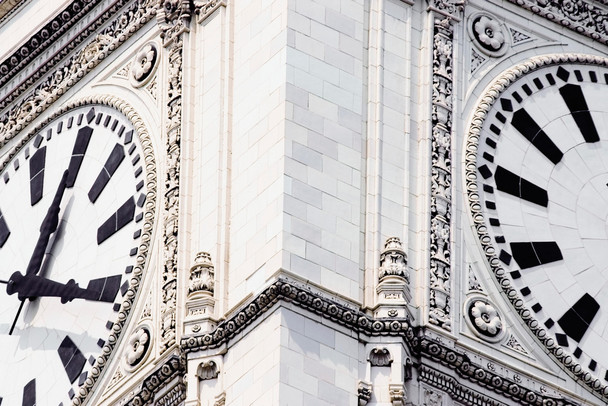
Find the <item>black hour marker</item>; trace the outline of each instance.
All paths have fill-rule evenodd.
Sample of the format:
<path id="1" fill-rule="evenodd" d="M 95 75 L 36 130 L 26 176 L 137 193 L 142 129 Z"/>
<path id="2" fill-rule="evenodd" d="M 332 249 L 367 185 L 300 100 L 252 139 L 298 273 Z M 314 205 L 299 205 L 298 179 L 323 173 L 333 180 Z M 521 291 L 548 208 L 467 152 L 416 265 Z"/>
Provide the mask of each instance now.
<path id="1" fill-rule="evenodd" d="M 561 66 L 560 66 L 557 71 L 556 76 L 565 82 L 568 80 L 570 73 L 565 69 Z"/>
<path id="2" fill-rule="evenodd" d="M 95 118 L 95 109 L 92 107 L 86 115 L 88 125 L 89 123 L 90 125 L 91 121 Z"/>
<path id="3" fill-rule="evenodd" d="M 41 200 L 43 194 L 44 174 L 45 163 L 46 153 L 46 146 L 37 150 L 31 158 L 30 161 L 30 185 L 31 205 L 34 206 L 37 202 Z"/>
<path id="4" fill-rule="evenodd" d="M 86 359 L 82 353 L 68 335 L 63 340 L 58 349 L 58 353 L 70 382 L 73 384 L 80 374 L 86 362 Z"/>
<path id="5" fill-rule="evenodd" d="M 566 334 L 577 342 L 581 340 L 599 310 L 600 306 L 598 302 L 590 295 L 586 292 L 557 322 Z"/>
<path id="6" fill-rule="evenodd" d="M 563 259 L 562 254 L 556 242 L 549 241 L 547 242 L 515 242 L 510 244 L 513 257 L 522 269 L 526 269 L 543 264 L 551 263 Z"/>
<path id="7" fill-rule="evenodd" d="M 80 168 L 86 152 L 93 130 L 91 127 L 86 126 L 78 130 L 78 131 L 69 166 L 69 174 L 66 183 L 66 187 L 70 188 L 73 187 Z"/>
<path id="8" fill-rule="evenodd" d="M 583 93 L 581 88 L 579 85 L 567 84 L 559 89 L 559 91 L 574 119 L 586 142 L 591 143 L 599 141 L 599 136 L 595 126 Z"/>
<path id="9" fill-rule="evenodd" d="M 516 111 L 513 115 L 511 123 L 514 127 L 544 155 L 552 162 L 556 164 L 562 159 L 563 154 L 559 149 L 528 113 L 523 108 Z"/>
<path id="10" fill-rule="evenodd" d="M 32 379 L 31 381 L 26 384 L 23 390 L 22 406 L 35 406 L 36 404 L 36 390 L 35 379 Z"/>
<path id="11" fill-rule="evenodd" d="M 115 213 L 98 228 L 97 237 L 97 241 L 98 245 L 104 241 L 133 220 L 135 209 L 135 202 L 133 197 L 130 197 Z"/>
<path id="12" fill-rule="evenodd" d="M 111 153 L 90 190 L 88 194 L 90 200 L 93 204 L 97 199 L 125 157 L 124 147 L 117 143 Z"/>
<path id="13" fill-rule="evenodd" d="M 10 234 L 10 231 L 7 224 L 5 219 L 1 211 L 0 212 L 0 247 L 1 249 L 6 242 Z"/>
<path id="14" fill-rule="evenodd" d="M 569 346 L 567 335 L 559 333 L 556 333 L 555 336 L 557 341 L 560 346 L 567 347 Z"/>
<path id="15" fill-rule="evenodd" d="M 89 298 L 92 300 L 111 303 L 113 302 L 120 287 L 121 275 L 115 275 L 106 278 L 102 278 L 96 279 L 90 281 L 87 287 L 87 291 L 92 294 L 95 295 Z"/>
<path id="16" fill-rule="evenodd" d="M 546 190 L 539 187 L 527 180 L 507 170 L 500 166 L 497 166 L 494 176 L 497 189 L 513 196 L 517 197 L 544 207 L 547 207 L 548 203 L 548 195 Z"/>

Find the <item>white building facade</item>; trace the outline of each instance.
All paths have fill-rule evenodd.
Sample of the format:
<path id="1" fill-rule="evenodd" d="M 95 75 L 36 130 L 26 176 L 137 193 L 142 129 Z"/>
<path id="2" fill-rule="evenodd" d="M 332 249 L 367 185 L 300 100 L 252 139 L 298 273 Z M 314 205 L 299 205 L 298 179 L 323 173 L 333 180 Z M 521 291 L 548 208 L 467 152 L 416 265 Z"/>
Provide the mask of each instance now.
<path id="1" fill-rule="evenodd" d="M 0 405 L 161 405 L 165 406 L 316 405 L 600 405 L 608 403 L 608 137 L 608 7 L 607 1 L 489 0 L 71 0 L 48 2 L 16 0 L 0 3 L 0 264 L 0 307 Z"/>

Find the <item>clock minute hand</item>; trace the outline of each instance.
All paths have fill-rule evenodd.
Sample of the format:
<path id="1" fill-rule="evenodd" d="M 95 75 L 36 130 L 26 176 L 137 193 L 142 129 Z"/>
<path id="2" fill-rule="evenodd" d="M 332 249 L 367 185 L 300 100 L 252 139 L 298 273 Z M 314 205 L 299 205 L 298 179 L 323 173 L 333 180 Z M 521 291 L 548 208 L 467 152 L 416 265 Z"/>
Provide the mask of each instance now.
<path id="1" fill-rule="evenodd" d="M 27 298 L 48 297 L 60 297 L 62 303 L 66 303 L 75 299 L 83 299 L 91 301 L 107 302 L 109 303 L 113 302 L 119 289 L 120 279 L 120 275 L 90 281 L 86 289 L 82 288 L 72 279 L 65 284 L 48 279 L 40 276 L 32 275 L 23 275 L 19 272 L 15 272 L 11 276 L 7 286 L 7 293 L 10 295 L 17 293 L 19 299 L 23 301 Z"/>
<path id="2" fill-rule="evenodd" d="M 44 258 L 50 235 L 57 230 L 59 219 L 59 207 L 63 197 L 66 188 L 69 171 L 65 170 L 59 184 L 52 203 L 48 210 L 46 215 L 40 227 L 40 234 L 36 245 L 27 267 L 26 271 L 26 275 L 34 275 L 38 273 L 41 267 Z"/>

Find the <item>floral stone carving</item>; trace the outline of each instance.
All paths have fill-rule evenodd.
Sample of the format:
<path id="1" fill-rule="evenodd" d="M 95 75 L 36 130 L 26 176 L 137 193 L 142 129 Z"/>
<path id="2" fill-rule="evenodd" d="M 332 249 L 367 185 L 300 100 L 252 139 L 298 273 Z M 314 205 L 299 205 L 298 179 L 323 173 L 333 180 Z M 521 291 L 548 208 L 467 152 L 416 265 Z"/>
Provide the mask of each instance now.
<path id="1" fill-rule="evenodd" d="M 143 46 L 138 52 L 130 68 L 129 78 L 131 83 L 134 87 L 140 87 L 146 84 L 152 77 L 158 64 L 158 49 L 155 43 L 151 42 Z"/>
<path id="2" fill-rule="evenodd" d="M 214 290 L 214 267 L 212 263 L 210 254 L 206 252 L 199 252 L 196 256 L 194 266 L 190 267 L 189 288 L 188 294 L 192 295 L 198 292 L 208 292 L 213 294 Z"/>
<path id="3" fill-rule="evenodd" d="M 502 338 L 504 331 L 503 323 L 501 317 L 495 307 L 486 300 L 478 297 L 475 297 L 468 301 L 466 305 L 466 314 L 475 333 L 481 337 L 491 341 L 497 341 Z"/>
<path id="4" fill-rule="evenodd" d="M 186 304 L 187 314 L 184 323 L 184 330 L 188 333 L 198 333 L 202 330 L 206 331 L 216 326 L 212 320 L 214 313 L 215 300 L 214 295 L 215 273 L 210 254 L 206 252 L 199 252 L 195 258 L 194 265 L 190 268 L 190 272 L 188 284 L 188 294 Z"/>
<path id="5" fill-rule="evenodd" d="M 151 336 L 149 330 L 145 327 L 140 327 L 133 332 L 129 338 L 125 355 L 125 360 L 128 366 L 129 367 L 134 368 L 143 361 L 146 356 L 150 346 Z"/>
<path id="6" fill-rule="evenodd" d="M 504 32 L 502 24 L 498 20 L 487 14 L 478 14 L 471 19 L 470 33 L 476 44 L 483 52 L 491 56 L 502 56 L 507 51 L 506 36 Z"/>

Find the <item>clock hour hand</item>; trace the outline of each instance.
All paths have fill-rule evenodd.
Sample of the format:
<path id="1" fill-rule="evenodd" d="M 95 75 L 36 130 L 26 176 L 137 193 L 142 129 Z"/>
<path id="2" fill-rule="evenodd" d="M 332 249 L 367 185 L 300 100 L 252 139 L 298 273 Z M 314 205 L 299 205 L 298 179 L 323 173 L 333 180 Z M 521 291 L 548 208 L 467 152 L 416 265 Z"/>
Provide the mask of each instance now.
<path id="1" fill-rule="evenodd" d="M 57 230 L 59 219 L 59 208 L 63 195 L 65 191 L 69 174 L 67 169 L 63 174 L 52 203 L 48 210 L 46 215 L 40 227 L 40 234 L 33 253 L 28 264 L 26 271 L 26 275 L 34 275 L 38 273 L 41 267 L 44 258 L 50 235 Z"/>
<path id="2" fill-rule="evenodd" d="M 48 279 L 40 276 L 32 275 L 23 275 L 19 272 L 14 272 L 11 276 L 6 289 L 9 295 L 17 293 L 20 300 L 23 301 L 27 298 L 48 297 L 60 297 L 62 303 L 66 303 L 75 299 L 81 299 L 112 303 L 115 298 L 120 287 L 121 277 L 120 275 L 111 276 L 106 278 L 95 279 L 90 281 L 86 289 L 82 288 L 72 279 L 65 284 Z"/>

